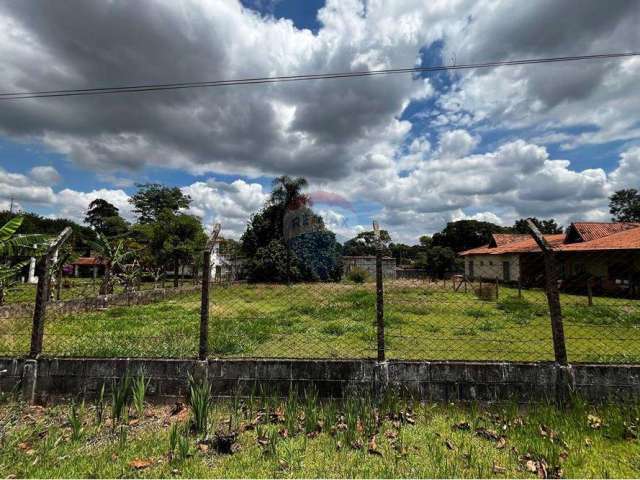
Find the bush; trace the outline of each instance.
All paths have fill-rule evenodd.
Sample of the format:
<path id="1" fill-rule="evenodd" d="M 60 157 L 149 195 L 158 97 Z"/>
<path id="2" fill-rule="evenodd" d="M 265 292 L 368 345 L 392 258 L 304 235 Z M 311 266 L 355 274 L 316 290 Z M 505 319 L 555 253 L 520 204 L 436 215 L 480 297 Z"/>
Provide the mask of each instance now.
<path id="1" fill-rule="evenodd" d="M 359 284 L 365 283 L 369 278 L 369 272 L 359 267 L 355 267 L 348 272 L 346 276 L 348 280 L 353 282 Z"/>

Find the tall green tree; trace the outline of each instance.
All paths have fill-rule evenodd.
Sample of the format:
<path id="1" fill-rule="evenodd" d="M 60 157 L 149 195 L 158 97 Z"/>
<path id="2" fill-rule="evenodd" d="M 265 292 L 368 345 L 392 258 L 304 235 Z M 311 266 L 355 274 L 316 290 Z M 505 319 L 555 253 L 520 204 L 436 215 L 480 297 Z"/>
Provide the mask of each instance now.
<path id="1" fill-rule="evenodd" d="M 138 217 L 138 222 L 142 224 L 158 221 L 162 212 L 169 211 L 175 214 L 181 209 L 188 208 L 192 199 L 183 193 L 178 187 L 170 187 L 155 183 L 148 183 L 146 184 L 137 184 L 138 190 L 128 201 L 134 206 L 133 211 Z"/>
<path id="2" fill-rule="evenodd" d="M 432 242 L 432 246 L 448 247 L 457 252 L 478 247 L 488 243 L 491 239 L 492 233 L 509 233 L 511 229 L 491 223 L 473 220 L 459 220 L 461 221 L 449 222 L 442 231 L 433 235 Z"/>
<path id="3" fill-rule="evenodd" d="M 640 222 L 640 193 L 635 189 L 623 189 L 615 192 L 609 199 L 609 204 L 610 212 L 613 216 L 612 220 L 619 222 Z"/>
<path id="4" fill-rule="evenodd" d="M 308 196 L 302 192 L 307 185 L 306 179 L 281 176 L 273 180 L 273 189 L 269 199 L 261 210 L 252 216 L 241 238 L 242 251 L 247 260 L 247 273 L 250 281 L 324 281 L 335 280 L 341 267 L 339 247 L 332 232 L 327 231 L 321 218 L 311 211 Z M 292 238 L 285 238 L 284 227 L 285 217 L 287 222 L 302 218 L 310 221 L 314 228 L 306 232 L 304 228 Z"/>
<path id="5" fill-rule="evenodd" d="M 446 273 L 450 273 L 456 270 L 457 264 L 456 254 L 452 249 L 448 247 L 432 246 L 418 254 L 416 265 L 417 268 L 425 270 L 431 275 L 442 279 Z"/>
<path id="6" fill-rule="evenodd" d="M 93 227 L 97 231 L 110 238 L 121 236 L 127 233 L 129 226 L 127 222 L 120 216 L 118 207 L 103 199 L 99 198 L 94 200 L 89 204 L 84 221 Z"/>
<path id="7" fill-rule="evenodd" d="M 358 233 L 355 237 L 345 242 L 343 246 L 342 252 L 344 256 L 366 256 L 375 255 L 377 251 L 377 242 L 374 231 L 372 230 Z M 391 252 L 389 248 L 391 241 L 391 237 L 387 230 L 380 230 L 380 241 L 382 242 L 383 254 L 389 256 Z"/>
<path id="8" fill-rule="evenodd" d="M 557 224 L 554 218 L 546 219 L 540 219 L 533 217 L 532 219 L 533 223 L 537 226 L 541 233 L 546 234 L 559 234 L 563 233 L 563 227 Z M 516 221 L 512 229 L 513 233 L 522 234 L 530 234 L 530 230 L 528 226 L 527 219 L 522 218 Z"/>
<path id="9" fill-rule="evenodd" d="M 272 183 L 273 187 L 270 200 L 271 204 L 280 206 L 284 209 L 288 208 L 293 209 L 308 205 L 309 201 L 308 195 L 302 193 L 303 189 L 308 186 L 308 181 L 302 177 L 293 178 L 285 175 L 275 178 Z"/>

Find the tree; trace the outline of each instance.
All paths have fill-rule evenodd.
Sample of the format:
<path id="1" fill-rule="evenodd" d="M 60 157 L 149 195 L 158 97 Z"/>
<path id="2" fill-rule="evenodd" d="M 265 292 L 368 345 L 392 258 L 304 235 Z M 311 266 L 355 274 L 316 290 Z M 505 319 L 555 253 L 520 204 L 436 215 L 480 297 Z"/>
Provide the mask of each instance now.
<path id="1" fill-rule="evenodd" d="M 178 287 L 178 274 L 180 270 L 180 266 L 194 262 L 196 256 L 203 250 L 207 240 L 202 224 L 198 218 L 192 215 L 184 214 L 176 214 L 166 210 L 161 215 L 158 223 L 161 227 L 161 230 L 156 229 L 162 238 L 162 245 L 161 249 L 166 259 L 172 263 L 174 274 L 173 278 L 174 282 L 174 287 Z"/>
<path id="2" fill-rule="evenodd" d="M 272 205 L 277 205 L 285 209 L 287 208 L 292 209 L 299 208 L 309 203 L 309 198 L 307 194 L 302 194 L 302 190 L 308 186 L 307 180 L 302 177 L 292 178 L 286 175 L 275 178 L 272 183 L 273 187 L 270 200 Z"/>
<path id="3" fill-rule="evenodd" d="M 72 228 L 73 234 L 67 243 L 73 246 L 75 250 L 88 252 L 89 248 L 88 241 L 95 239 L 95 232 L 89 227 L 80 225 L 70 220 L 61 218 L 53 219 L 45 218 L 37 214 L 29 212 L 22 212 L 18 213 L 6 211 L 0 212 L 0 225 L 4 224 L 17 217 L 23 218 L 20 227 L 20 231 L 22 235 L 37 234 L 48 236 L 56 236 L 67 226 Z"/>
<path id="4" fill-rule="evenodd" d="M 281 283 L 299 278 L 299 272 L 297 266 L 297 258 L 289 252 L 286 244 L 282 241 L 273 238 L 267 245 L 259 247 L 256 251 L 254 255 L 250 257 L 247 264 L 248 280 L 254 282 L 277 282 Z"/>
<path id="5" fill-rule="evenodd" d="M 558 225 L 554 218 L 548 219 L 540 219 L 533 217 L 532 219 L 534 224 L 536 225 L 542 234 L 559 234 L 563 233 L 563 227 Z M 522 234 L 530 234 L 531 232 L 528 225 L 527 220 L 523 218 L 516 221 L 512 229 L 513 233 Z"/>
<path id="6" fill-rule="evenodd" d="M 104 268 L 104 275 L 99 290 L 99 295 L 105 295 L 113 293 L 113 277 L 114 273 L 119 273 L 127 262 L 133 260 L 135 256 L 134 252 L 125 248 L 125 244 L 123 240 L 119 240 L 113 245 L 106 236 L 98 231 L 96 240 L 89 243 L 96 252 L 96 257 L 102 264 Z"/>
<path id="7" fill-rule="evenodd" d="M 289 246 L 295 257 L 300 279 L 306 281 L 338 281 L 341 279 L 343 270 L 340 247 L 336 241 L 334 232 L 323 230 L 303 234 L 295 237 L 289 242 Z"/>
<path id="8" fill-rule="evenodd" d="M 178 187 L 169 187 L 155 183 L 149 183 L 147 184 L 137 184 L 138 192 L 131 197 L 129 201 L 133 206 L 133 212 L 138 215 L 138 222 L 142 224 L 157 221 L 162 213 L 168 210 L 175 214 L 181 209 L 188 208 L 192 199 L 183 193 Z"/>
<path id="9" fill-rule="evenodd" d="M 375 255 L 377 250 L 377 241 L 375 236 L 375 232 L 373 230 L 361 232 L 351 239 L 344 243 L 343 248 L 343 255 L 348 256 L 366 256 Z M 383 255 L 390 255 L 389 245 L 391 241 L 391 238 L 387 230 L 380 230 L 380 240 L 382 243 Z"/>
<path id="10" fill-rule="evenodd" d="M 118 208 L 104 199 L 99 198 L 94 200 L 89 204 L 84 221 L 93 227 L 97 231 L 102 233 L 107 237 L 111 238 L 124 235 L 128 230 L 129 226 L 125 220 L 120 216 Z"/>
<path id="11" fill-rule="evenodd" d="M 273 181 L 273 189 L 269 199 L 261 210 L 252 216 L 241 238 L 242 252 L 247 259 L 247 274 L 250 281 L 295 281 L 336 280 L 336 272 L 340 269 L 339 254 L 340 248 L 332 232 L 327 231 L 321 218 L 313 212 L 309 206 L 309 197 L 301 192 L 308 183 L 304 178 L 293 178 L 286 176 L 280 176 Z M 309 226 L 296 231 L 294 238 L 285 238 L 284 227 L 285 217 L 288 221 L 309 221 Z"/>
<path id="12" fill-rule="evenodd" d="M 418 257 L 416 264 L 418 268 L 426 270 L 431 275 L 439 278 L 443 278 L 445 274 L 454 271 L 456 268 L 456 255 L 454 251 L 448 247 L 433 246 L 417 255 Z"/>
<path id="13" fill-rule="evenodd" d="M 440 233 L 435 233 L 432 238 L 432 246 L 450 247 L 454 252 L 458 252 L 478 247 L 490 243 L 492 233 L 508 233 L 510 229 L 488 222 L 472 220 L 459 220 L 461 221 L 449 222 L 447 225 Z"/>
<path id="14" fill-rule="evenodd" d="M 609 199 L 610 200 L 609 204 L 610 212 L 613 216 L 612 220 L 619 222 L 640 222 L 640 193 L 635 189 L 623 189 L 615 192 Z"/>

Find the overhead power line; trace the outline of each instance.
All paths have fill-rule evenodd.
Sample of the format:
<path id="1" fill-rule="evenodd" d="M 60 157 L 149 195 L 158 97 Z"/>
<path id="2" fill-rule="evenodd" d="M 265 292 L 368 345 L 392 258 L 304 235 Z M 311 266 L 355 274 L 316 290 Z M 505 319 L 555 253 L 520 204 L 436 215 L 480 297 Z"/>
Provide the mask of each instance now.
<path id="1" fill-rule="evenodd" d="M 410 73 L 426 73 L 453 70 L 483 69 L 498 67 L 594 60 L 610 59 L 640 56 L 640 52 L 623 52 L 576 56 L 538 58 L 468 64 L 402 68 L 344 72 L 283 76 L 259 77 L 238 79 L 159 84 L 149 84 L 94 88 L 0 93 L 0 100 L 16 100 L 21 99 L 78 96 L 146 92 L 199 88 L 277 83 L 302 81 L 336 79 Z"/>

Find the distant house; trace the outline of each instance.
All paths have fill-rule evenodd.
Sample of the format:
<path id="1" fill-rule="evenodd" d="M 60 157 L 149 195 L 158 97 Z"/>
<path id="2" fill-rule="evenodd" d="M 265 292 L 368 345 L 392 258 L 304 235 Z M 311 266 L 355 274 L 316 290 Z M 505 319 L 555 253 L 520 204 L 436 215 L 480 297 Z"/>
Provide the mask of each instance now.
<path id="1" fill-rule="evenodd" d="M 245 259 L 236 255 L 221 253 L 220 248 L 223 239 L 218 239 L 214 244 L 211 254 L 211 281 L 233 281 L 245 279 Z M 193 277 L 193 264 L 184 264 L 179 267 L 178 275 L 189 278 Z M 174 273 L 173 268 L 168 268 L 164 273 L 169 277 L 173 277 Z"/>
<path id="2" fill-rule="evenodd" d="M 594 287 L 609 291 L 616 290 L 636 291 L 640 281 L 640 223 L 610 222 L 575 222 L 568 227 L 565 233 L 544 236 L 555 252 L 560 263 L 560 276 L 566 287 L 573 282 L 583 282 L 588 279 Z M 465 273 L 468 278 L 477 279 L 497 280 L 507 282 L 520 282 L 524 285 L 539 284 L 543 275 L 542 255 L 539 248 L 530 235 L 494 234 L 489 244 L 458 253 L 465 259 Z"/>
<path id="3" fill-rule="evenodd" d="M 90 276 L 94 278 L 104 275 L 104 264 L 99 258 L 90 256 L 92 257 L 79 257 L 69 264 L 65 265 L 66 273 L 71 274 L 75 277 L 86 277 Z"/>
<path id="4" fill-rule="evenodd" d="M 376 272 L 376 256 L 344 256 L 342 257 L 344 272 L 345 275 L 355 268 L 358 268 L 367 271 L 372 278 L 375 278 Z M 396 277 L 396 258 L 385 256 L 382 260 L 382 265 L 383 277 L 395 279 Z"/>

